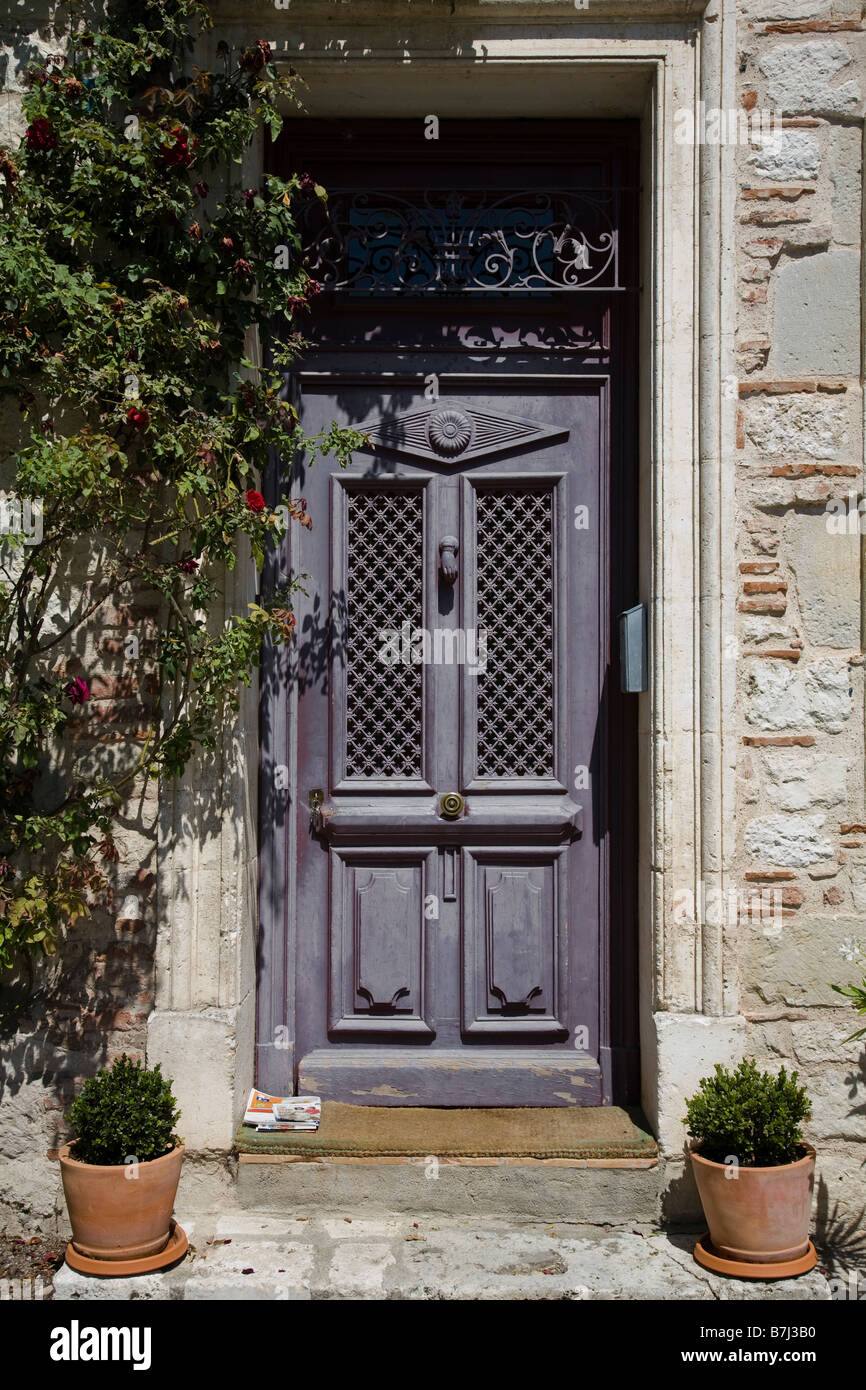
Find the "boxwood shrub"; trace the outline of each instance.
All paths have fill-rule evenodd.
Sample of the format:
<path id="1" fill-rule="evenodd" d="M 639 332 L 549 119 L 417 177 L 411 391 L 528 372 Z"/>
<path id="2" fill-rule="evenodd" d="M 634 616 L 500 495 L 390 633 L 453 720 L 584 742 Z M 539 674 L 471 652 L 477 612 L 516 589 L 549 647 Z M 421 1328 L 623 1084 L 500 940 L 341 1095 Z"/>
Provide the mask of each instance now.
<path id="1" fill-rule="evenodd" d="M 743 1166 L 765 1167 L 791 1163 L 803 1156 L 802 1122 L 811 1114 L 811 1105 L 804 1088 L 797 1085 L 798 1071 L 788 1075 L 783 1066 L 777 1075 L 758 1071 L 755 1060 L 744 1060 L 732 1072 L 717 1064 L 714 1075 L 701 1080 L 696 1094 L 687 1101 L 687 1128 L 701 1156 L 723 1164 L 734 1155 Z"/>
<path id="2" fill-rule="evenodd" d="M 180 1115 L 172 1090 L 172 1083 L 162 1076 L 159 1064 L 150 1069 L 124 1055 L 88 1080 L 66 1114 L 76 1136 L 71 1156 L 82 1162 L 99 1165 L 122 1165 L 131 1159 L 146 1162 L 164 1155 L 180 1142 L 174 1130 Z"/>

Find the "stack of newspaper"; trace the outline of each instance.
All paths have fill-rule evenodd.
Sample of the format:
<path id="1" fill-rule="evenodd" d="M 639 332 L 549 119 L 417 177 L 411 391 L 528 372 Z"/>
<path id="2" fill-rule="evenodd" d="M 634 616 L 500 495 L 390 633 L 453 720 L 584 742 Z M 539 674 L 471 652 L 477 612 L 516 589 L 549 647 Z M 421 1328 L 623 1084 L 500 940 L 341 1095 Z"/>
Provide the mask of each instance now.
<path id="1" fill-rule="evenodd" d="M 314 1131 L 318 1129 L 321 1116 L 321 1097 L 311 1095 L 282 1097 L 270 1095 L 253 1088 L 248 1099 L 244 1120 L 244 1124 L 254 1126 L 257 1131 Z"/>

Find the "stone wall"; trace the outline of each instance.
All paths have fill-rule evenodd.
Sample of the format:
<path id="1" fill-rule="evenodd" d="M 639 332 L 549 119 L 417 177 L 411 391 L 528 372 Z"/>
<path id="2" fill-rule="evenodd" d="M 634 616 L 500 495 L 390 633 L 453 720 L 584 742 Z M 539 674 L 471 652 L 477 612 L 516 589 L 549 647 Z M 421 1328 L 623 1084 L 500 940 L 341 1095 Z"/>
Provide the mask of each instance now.
<path id="1" fill-rule="evenodd" d="M 747 900 L 763 890 L 779 912 L 741 915 L 741 1008 L 748 1022 L 746 1048 L 762 1065 L 798 1067 L 815 1104 L 809 1133 L 820 1154 L 820 1207 L 829 1222 L 837 1206 L 862 1214 L 866 1200 L 866 1051 L 842 1040 L 855 1029 L 855 1014 L 828 983 L 851 983 L 857 976 L 838 951 L 846 937 L 866 937 L 866 812 L 864 808 L 864 712 L 861 560 L 866 519 L 855 510 L 863 492 L 863 406 L 861 380 L 861 270 L 863 99 L 866 94 L 866 41 L 860 5 L 819 0 L 743 0 L 738 18 L 739 100 L 752 117 L 769 112 L 782 126 L 766 145 L 739 145 L 737 369 L 739 404 L 736 450 L 739 592 L 737 660 L 739 701 L 738 822 L 742 892 Z"/>

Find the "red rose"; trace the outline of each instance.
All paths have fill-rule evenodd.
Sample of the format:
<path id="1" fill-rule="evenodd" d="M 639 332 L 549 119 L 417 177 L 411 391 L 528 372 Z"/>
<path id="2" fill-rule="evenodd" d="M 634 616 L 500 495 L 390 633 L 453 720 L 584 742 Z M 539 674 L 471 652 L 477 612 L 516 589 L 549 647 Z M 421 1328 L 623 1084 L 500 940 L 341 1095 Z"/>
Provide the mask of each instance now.
<path id="1" fill-rule="evenodd" d="M 301 176 L 300 185 L 300 190 L 303 196 L 307 197 L 311 197 L 315 195 L 316 185 L 315 181 L 309 173 L 305 173 Z"/>
<path id="2" fill-rule="evenodd" d="M 258 40 L 255 45 L 243 51 L 239 63 L 240 69 L 244 71 L 259 72 L 271 61 L 272 53 L 269 45 L 266 41 Z"/>
<path id="3" fill-rule="evenodd" d="M 209 186 L 205 180 L 201 179 L 194 184 L 194 191 L 201 200 L 207 197 L 209 190 Z"/>
<path id="4" fill-rule="evenodd" d="M 244 191 L 243 195 L 246 207 L 249 209 L 253 208 L 256 195 L 256 190 L 253 188 L 249 188 Z"/>
<path id="5" fill-rule="evenodd" d="M 250 262 L 240 257 L 234 264 L 233 269 L 233 275 L 237 278 L 248 278 L 252 273 L 252 268 Z"/>
<path id="6" fill-rule="evenodd" d="M 172 144 L 163 146 L 160 157 L 164 165 L 168 167 L 179 167 L 188 168 L 194 161 L 195 155 L 189 148 L 189 133 L 178 126 L 171 131 Z M 193 137 L 193 151 L 198 142 L 197 138 Z"/>
<path id="7" fill-rule="evenodd" d="M 201 240 L 202 238 L 202 228 L 198 222 L 194 221 L 188 229 L 188 234 L 193 238 Z"/>
<path id="8" fill-rule="evenodd" d="M 55 148 L 57 144 L 57 137 L 47 118 L 41 117 L 34 120 L 26 131 L 27 144 L 30 149 L 44 151 Z"/>
<path id="9" fill-rule="evenodd" d="M 142 431 L 147 428 L 149 421 L 149 412 L 145 409 L 131 406 L 127 413 L 127 422 L 136 429 Z"/>
<path id="10" fill-rule="evenodd" d="M 73 705 L 80 705 L 86 702 L 90 697 L 90 690 L 87 681 L 79 677 L 68 683 L 64 690 L 65 695 L 68 697 Z"/>
<path id="11" fill-rule="evenodd" d="M 199 566 L 199 562 L 192 557 L 188 556 L 177 562 L 177 566 L 183 573 L 190 574 L 195 574 Z"/>
<path id="12" fill-rule="evenodd" d="M 312 298 L 318 295 L 322 291 L 323 287 L 321 283 L 314 279 L 310 279 L 305 286 L 305 293 L 308 298 Z"/>
<path id="13" fill-rule="evenodd" d="M 249 509 L 255 513 L 259 513 L 265 510 L 266 506 L 265 500 L 262 494 L 255 490 L 251 489 L 246 492 L 246 504 Z"/>

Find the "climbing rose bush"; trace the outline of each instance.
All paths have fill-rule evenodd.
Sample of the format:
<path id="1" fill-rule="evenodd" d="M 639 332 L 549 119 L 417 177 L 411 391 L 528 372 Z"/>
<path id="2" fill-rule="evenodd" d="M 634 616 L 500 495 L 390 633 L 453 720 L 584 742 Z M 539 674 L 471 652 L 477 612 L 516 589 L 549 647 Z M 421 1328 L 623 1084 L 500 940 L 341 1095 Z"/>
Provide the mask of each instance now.
<path id="1" fill-rule="evenodd" d="M 283 373 L 304 342 L 296 323 L 316 289 L 303 268 L 296 222 L 298 202 L 312 193 L 307 182 L 264 177 L 259 187 L 211 193 L 230 184 L 243 154 L 264 124 L 275 137 L 281 127 L 279 105 L 293 99 L 296 78 L 278 74 L 264 40 L 234 52 L 222 41 L 216 72 L 203 71 L 193 61 L 193 44 L 212 24 L 200 0 L 127 0 L 101 8 L 98 26 L 86 8 L 72 7 L 66 32 L 54 35 L 65 55 L 32 67 L 24 103 L 27 131 L 18 149 L 0 149 L 0 392 L 21 411 L 25 440 L 5 465 L 3 482 L 35 526 L 5 525 L 0 570 L 0 966 L 17 965 L 23 953 L 53 950 L 58 935 L 108 893 L 116 819 L 131 790 L 150 777 L 177 777 L 196 750 L 213 751 L 267 642 L 292 639 L 291 587 L 265 597 L 221 628 L 210 619 L 220 602 L 220 576 L 233 567 L 244 539 L 258 567 L 294 520 L 311 526 L 305 505 L 262 491 L 265 465 L 275 456 L 331 454 L 343 463 L 360 436 L 334 427 L 313 439 L 301 433 L 294 408 L 283 397 Z M 84 720 L 99 749 L 94 690 L 108 686 L 100 670 L 106 615 L 143 593 L 159 601 L 158 637 L 124 668 L 138 700 L 135 754 L 111 774 L 108 758 L 70 759 L 68 734 Z M 256 328 L 271 341 L 271 367 L 261 371 L 244 355 L 247 336 Z"/>

